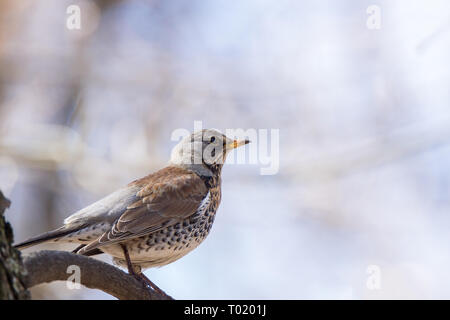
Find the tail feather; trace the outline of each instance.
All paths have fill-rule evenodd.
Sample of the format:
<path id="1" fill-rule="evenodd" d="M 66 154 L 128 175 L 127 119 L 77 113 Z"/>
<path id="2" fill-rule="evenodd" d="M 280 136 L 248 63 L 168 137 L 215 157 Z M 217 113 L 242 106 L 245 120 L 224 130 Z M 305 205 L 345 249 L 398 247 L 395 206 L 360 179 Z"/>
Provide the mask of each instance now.
<path id="1" fill-rule="evenodd" d="M 85 226 L 70 227 L 64 226 L 59 228 L 39 235 L 28 239 L 25 241 L 15 245 L 13 246 L 18 249 L 22 249 L 41 243 L 53 240 L 56 240 L 67 235 L 71 233 L 79 230 Z"/>

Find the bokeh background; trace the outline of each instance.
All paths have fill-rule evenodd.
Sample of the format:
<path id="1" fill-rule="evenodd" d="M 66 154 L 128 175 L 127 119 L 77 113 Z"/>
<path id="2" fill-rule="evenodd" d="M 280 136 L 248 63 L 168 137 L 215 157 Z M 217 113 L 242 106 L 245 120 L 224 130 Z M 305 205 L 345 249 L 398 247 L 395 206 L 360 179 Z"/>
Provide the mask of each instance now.
<path id="1" fill-rule="evenodd" d="M 280 129 L 280 171 L 274 175 L 260 175 L 260 165 L 228 165 L 223 171 L 223 200 L 211 234 L 198 249 L 171 265 L 145 272 L 151 279 L 175 298 L 234 299 L 309 299 L 450 298 L 450 89 L 450 2 L 445 0 L 341 1 L 328 0 L 290 1 L 284 0 L 200 1 L 133 0 L 129 1 L 0 0 L 0 188 L 13 202 L 5 217 L 13 224 L 16 242 L 60 225 L 65 217 L 123 185 L 164 166 L 175 143 L 169 139 L 176 128 L 193 129 L 194 121 L 202 121 L 205 128 Z M 88 289 L 68 290 L 63 282 L 33 288 L 34 299 L 111 299 L 103 292 Z M 66 8 L 74 3 L 81 8 L 81 30 L 68 30 Z M 377 5 L 381 10 L 380 30 L 367 28 L 368 6 Z M 372 265 L 379 271 L 380 287 L 370 286 Z M 73 246 L 44 245 L 26 250 L 69 249 Z M 110 261 L 104 254 L 98 258 Z"/>

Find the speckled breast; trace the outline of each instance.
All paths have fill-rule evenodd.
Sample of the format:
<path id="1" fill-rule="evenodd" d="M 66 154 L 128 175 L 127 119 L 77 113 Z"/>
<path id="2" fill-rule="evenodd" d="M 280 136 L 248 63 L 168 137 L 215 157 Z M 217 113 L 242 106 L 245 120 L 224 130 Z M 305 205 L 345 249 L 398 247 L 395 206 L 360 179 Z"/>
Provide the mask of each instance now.
<path id="1" fill-rule="evenodd" d="M 131 261 L 134 265 L 138 265 L 142 268 L 146 268 L 166 265 L 182 257 L 197 247 L 208 235 L 214 221 L 215 215 L 221 199 L 220 187 L 211 188 L 204 200 L 203 200 L 196 213 L 182 221 L 158 231 L 145 236 L 139 237 L 125 242 L 129 252 Z M 126 265 L 123 259 L 123 252 L 120 246 L 116 244 L 102 247 L 103 251 L 108 253 L 115 257 L 114 262 L 122 266 Z"/>

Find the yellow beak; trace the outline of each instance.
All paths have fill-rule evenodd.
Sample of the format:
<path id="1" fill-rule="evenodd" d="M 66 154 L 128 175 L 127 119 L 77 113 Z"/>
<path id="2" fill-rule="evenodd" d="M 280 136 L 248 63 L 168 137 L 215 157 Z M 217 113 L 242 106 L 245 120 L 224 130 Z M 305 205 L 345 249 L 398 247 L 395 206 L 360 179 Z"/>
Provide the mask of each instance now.
<path id="1" fill-rule="evenodd" d="M 231 150 L 236 148 L 247 144 L 250 143 L 250 140 L 244 139 L 246 140 L 235 140 L 232 142 L 226 145 L 226 150 Z"/>

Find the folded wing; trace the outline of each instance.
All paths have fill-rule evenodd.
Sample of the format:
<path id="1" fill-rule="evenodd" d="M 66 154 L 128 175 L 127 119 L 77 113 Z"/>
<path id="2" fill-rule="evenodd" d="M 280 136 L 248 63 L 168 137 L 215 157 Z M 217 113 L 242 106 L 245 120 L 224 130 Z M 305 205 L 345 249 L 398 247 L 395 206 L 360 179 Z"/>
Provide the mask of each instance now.
<path id="1" fill-rule="evenodd" d="M 134 238 L 156 232 L 164 228 L 182 221 L 196 212 L 208 192 L 208 190 L 202 179 L 196 174 L 190 171 L 176 167 L 167 167 L 142 179 L 136 181 L 129 185 L 137 187 L 139 191 L 136 194 L 136 200 L 132 204 L 128 205 L 126 209 L 115 222 L 110 230 L 106 232 L 99 238 L 81 249 L 79 253 L 84 254 L 89 251 L 109 244 L 121 242 Z"/>

